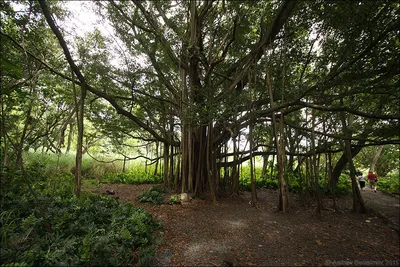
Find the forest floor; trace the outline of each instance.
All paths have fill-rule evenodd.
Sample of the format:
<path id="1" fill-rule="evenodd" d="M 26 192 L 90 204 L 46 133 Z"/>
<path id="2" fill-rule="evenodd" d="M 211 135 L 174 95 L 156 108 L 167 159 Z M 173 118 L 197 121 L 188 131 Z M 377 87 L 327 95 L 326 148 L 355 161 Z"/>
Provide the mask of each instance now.
<path id="1" fill-rule="evenodd" d="M 215 204 L 199 199 L 177 205 L 162 204 L 158 206 L 146 203 L 136 203 L 136 197 L 149 189 L 152 185 L 134 185 L 112 184 L 103 186 L 96 192 L 103 192 L 108 189 L 116 190 L 114 197 L 144 208 L 163 222 L 163 230 L 159 234 L 162 241 L 156 250 L 156 264 L 160 266 L 271 266 L 283 265 L 298 266 L 310 265 L 319 266 L 342 266 L 346 265 L 371 266 L 399 266 L 400 250 L 399 232 L 395 230 L 399 225 L 399 198 L 386 195 L 380 192 L 375 193 L 368 188 L 362 194 L 368 208 L 372 208 L 368 214 L 351 213 L 352 201 L 351 197 L 337 197 L 338 212 L 332 209 L 332 199 L 323 198 L 324 209 L 321 216 L 316 216 L 314 204 L 302 206 L 297 194 L 291 194 L 290 199 L 291 205 L 289 213 L 284 214 L 276 211 L 277 191 L 265 189 L 258 190 L 259 209 L 253 208 L 250 203 L 250 192 L 245 192 L 239 197 L 221 199 Z"/>

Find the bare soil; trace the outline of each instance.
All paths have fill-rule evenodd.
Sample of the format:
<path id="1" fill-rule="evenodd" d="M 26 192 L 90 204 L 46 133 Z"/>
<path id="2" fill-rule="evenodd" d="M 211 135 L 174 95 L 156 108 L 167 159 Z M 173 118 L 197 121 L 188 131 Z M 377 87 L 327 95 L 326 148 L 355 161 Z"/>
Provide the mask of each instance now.
<path id="1" fill-rule="evenodd" d="M 250 202 L 250 192 L 245 192 L 240 197 L 220 199 L 215 205 L 203 199 L 197 199 L 178 205 L 165 204 L 158 206 L 146 203 L 136 203 L 136 197 L 149 189 L 152 185 L 130 185 L 114 184 L 104 185 L 97 192 L 113 189 L 120 200 L 143 207 L 163 222 L 163 230 L 159 234 L 162 241 L 156 250 L 156 265 L 163 266 L 274 266 L 280 265 L 299 266 L 310 265 L 327 266 L 331 265 L 386 266 L 398 266 L 400 262 L 399 233 L 392 224 L 399 226 L 399 199 L 369 190 L 361 192 L 368 206 L 381 213 L 360 214 L 351 212 L 352 202 L 351 197 L 341 197 L 336 199 L 340 212 L 332 210 L 332 200 L 327 198 L 323 200 L 325 208 L 319 218 L 315 213 L 315 206 L 301 206 L 297 195 L 291 195 L 291 204 L 290 213 L 284 214 L 276 211 L 276 207 L 278 196 L 276 191 L 264 189 L 258 191 L 259 209 L 253 208 Z M 165 194 L 167 199 L 172 194 Z"/>

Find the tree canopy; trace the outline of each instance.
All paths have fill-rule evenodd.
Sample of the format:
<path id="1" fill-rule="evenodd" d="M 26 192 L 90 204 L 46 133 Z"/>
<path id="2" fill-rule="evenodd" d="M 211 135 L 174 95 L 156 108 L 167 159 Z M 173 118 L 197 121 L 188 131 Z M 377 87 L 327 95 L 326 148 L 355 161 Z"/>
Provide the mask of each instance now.
<path id="1" fill-rule="evenodd" d="M 83 37 L 71 36 L 62 26 L 71 19 L 62 2 L 20 1 L 1 3 L 2 137 L 3 161 L 6 165 L 14 159 L 17 167 L 22 165 L 22 150 L 42 148 L 56 152 L 65 146 L 66 132 L 72 133 L 76 123 L 82 139 L 78 146 L 86 153 L 95 142 L 102 142 L 127 157 L 124 148 L 146 143 L 160 146 L 162 152 L 148 161 L 155 163 L 162 159 L 164 168 L 164 183 L 182 192 L 209 193 L 214 202 L 220 193 L 238 194 L 239 164 L 257 156 L 277 155 L 280 174 L 281 199 L 285 198 L 288 173 L 297 171 L 309 159 L 316 163 L 318 155 L 338 154 L 328 171 L 334 184 L 346 165 L 364 148 L 382 145 L 399 146 L 399 54 L 399 4 L 394 1 L 146 1 L 98 1 L 91 6 L 98 16 L 111 25 L 113 31 L 108 37 L 96 28 Z M 313 174 L 317 182 L 318 172 L 315 164 Z M 221 168 L 229 171 L 221 177 Z M 243 138 L 249 145 L 240 145 Z"/>

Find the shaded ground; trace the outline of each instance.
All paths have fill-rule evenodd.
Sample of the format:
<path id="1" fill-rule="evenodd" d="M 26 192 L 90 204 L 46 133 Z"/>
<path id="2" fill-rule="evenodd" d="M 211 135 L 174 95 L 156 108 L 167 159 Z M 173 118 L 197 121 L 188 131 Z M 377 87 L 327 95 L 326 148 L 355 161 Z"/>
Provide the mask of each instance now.
<path id="1" fill-rule="evenodd" d="M 384 218 L 389 224 L 392 228 L 399 230 L 400 228 L 400 197 L 393 195 L 389 195 L 378 190 L 376 193 L 372 190 L 366 187 L 366 190 L 361 192 L 364 200 L 367 206 L 372 209 L 374 213 L 375 213 L 380 217 Z"/>
<path id="2" fill-rule="evenodd" d="M 220 200 L 217 204 L 211 204 L 204 200 L 196 199 L 180 205 L 164 205 L 156 206 L 149 204 L 136 203 L 135 197 L 149 189 L 152 185 L 104 185 L 98 192 L 110 189 L 116 190 L 115 197 L 145 208 L 156 217 L 163 221 L 164 229 L 160 234 L 164 242 L 158 247 L 156 255 L 158 265 L 167 266 L 190 266 L 194 265 L 209 266 L 233 266 L 310 265 L 343 265 L 398 266 L 400 254 L 399 247 L 399 234 L 385 220 L 373 215 L 350 213 L 351 198 L 345 197 L 337 200 L 341 212 L 337 213 L 328 208 L 324 210 L 321 218 L 315 217 L 315 207 L 301 207 L 295 195 L 291 196 L 291 212 L 287 214 L 276 212 L 277 192 L 270 190 L 258 190 L 260 210 L 253 208 L 249 205 L 250 195 L 247 191 L 239 198 L 229 198 Z M 398 209 L 399 199 L 369 191 L 363 192 L 367 205 L 378 209 L 389 217 L 398 219 Z M 325 208 L 331 206 L 331 200 L 324 199 Z"/>

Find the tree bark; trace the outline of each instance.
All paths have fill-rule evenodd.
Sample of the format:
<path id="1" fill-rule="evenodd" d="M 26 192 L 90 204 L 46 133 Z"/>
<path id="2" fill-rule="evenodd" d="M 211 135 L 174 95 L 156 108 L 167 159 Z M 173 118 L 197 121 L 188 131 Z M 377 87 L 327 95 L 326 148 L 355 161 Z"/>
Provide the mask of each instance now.
<path id="1" fill-rule="evenodd" d="M 159 158 L 159 143 L 160 142 L 156 141 L 156 146 L 155 151 L 156 149 L 155 154 L 156 158 L 155 169 L 153 174 L 155 177 L 158 173 L 158 169 L 159 161 L 158 156 Z"/>
<path id="2" fill-rule="evenodd" d="M 8 166 L 8 149 L 7 134 L 5 126 L 5 121 L 6 115 L 4 105 L 4 99 L 3 101 L 4 95 L 2 94 L 0 94 L 1 110 L 1 136 L 3 147 L 3 163 L 4 167 L 9 167 Z M 2 170 L 3 173 L 7 170 L 4 168 Z"/>
<path id="3" fill-rule="evenodd" d="M 288 203 L 288 197 L 286 194 L 286 187 L 284 175 L 284 161 L 283 163 L 284 155 L 284 147 L 282 147 L 284 144 L 283 135 L 282 131 L 279 136 L 279 131 L 277 125 L 275 113 L 272 113 L 272 122 L 274 129 L 274 133 L 275 145 L 277 153 L 278 175 L 278 189 L 279 193 L 278 206 L 278 210 L 284 212 L 282 213 L 287 213 Z M 271 103 L 271 107 L 275 106 L 274 102 L 271 79 L 270 80 L 268 69 L 267 71 L 267 82 L 270 99 Z M 281 118 L 280 123 L 283 124 L 283 115 L 281 111 Z"/>
<path id="4" fill-rule="evenodd" d="M 249 130 L 250 148 L 250 164 L 251 192 L 252 206 L 258 208 L 257 202 L 257 198 L 256 183 L 254 175 L 253 156 L 253 148 L 254 144 L 253 139 L 253 125 L 254 124 L 250 123 Z"/>
<path id="5" fill-rule="evenodd" d="M 353 203 L 353 211 L 356 212 L 358 211 L 362 213 L 366 213 L 366 210 L 363 199 L 360 192 L 357 181 L 356 176 L 356 171 L 353 162 L 353 157 L 351 153 L 351 146 L 350 139 L 346 139 L 344 140 L 345 146 L 345 153 L 347 157 L 349 164 L 351 181 L 352 181 Z M 352 115 L 349 115 L 349 122 L 347 126 L 346 119 L 344 112 L 341 112 L 340 114 L 344 135 L 351 138 L 352 132 L 350 128 L 351 128 L 352 124 Z"/>
<path id="6" fill-rule="evenodd" d="M 169 147 L 168 143 L 164 143 L 163 156 L 164 163 L 163 164 L 164 173 L 163 174 L 164 180 L 163 178 L 164 184 L 164 186 L 168 187 L 169 185 Z"/>
<path id="7" fill-rule="evenodd" d="M 376 165 L 378 161 L 383 149 L 383 145 L 380 145 L 378 148 L 377 152 L 375 154 L 369 169 L 370 171 L 374 172 L 375 168 Z"/>
<path id="8" fill-rule="evenodd" d="M 212 157 L 213 149 L 213 140 L 212 136 L 213 128 L 212 122 L 210 122 L 208 126 L 208 130 L 207 131 L 208 135 L 207 146 L 207 174 L 209 187 L 212 200 L 214 204 L 216 201 L 216 197 L 214 181 L 215 178 L 213 168 L 213 161 L 212 163 L 213 155 Z"/>
<path id="9" fill-rule="evenodd" d="M 312 175 L 314 179 L 314 189 L 317 202 L 316 212 L 317 216 L 321 216 L 322 206 L 319 185 L 319 174 L 316 154 L 315 151 L 315 130 L 314 132 L 315 126 L 315 110 L 312 110 L 312 123 L 311 144 L 312 155 L 311 159 Z"/>
<path id="10" fill-rule="evenodd" d="M 77 119 L 78 132 L 77 141 L 76 158 L 75 171 L 75 181 L 74 192 L 79 199 L 81 193 L 82 173 L 82 164 L 83 146 L 84 124 L 84 109 L 86 94 L 86 90 L 85 85 L 81 86 L 81 92 L 80 107 L 78 103 L 76 88 L 75 87 L 75 83 L 72 83 L 73 87 L 74 94 L 74 98 L 77 112 L 76 111 Z M 74 73 L 72 71 L 72 77 L 74 77 Z"/>
<path id="11" fill-rule="evenodd" d="M 69 125 L 68 141 L 66 151 L 67 154 L 70 150 L 72 141 L 73 133 L 73 125 L 72 121 Z"/>

